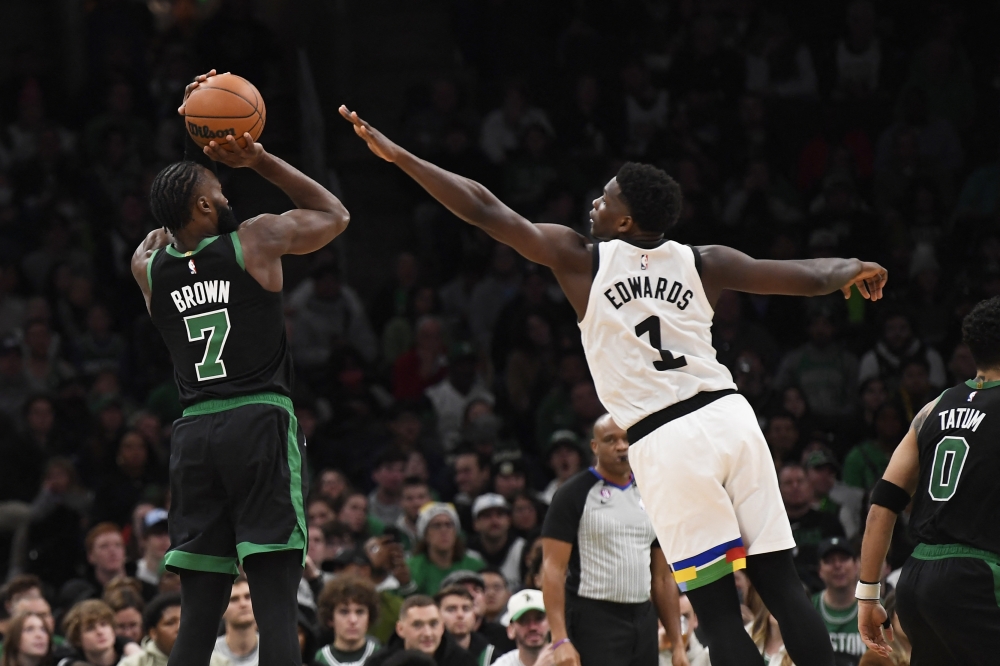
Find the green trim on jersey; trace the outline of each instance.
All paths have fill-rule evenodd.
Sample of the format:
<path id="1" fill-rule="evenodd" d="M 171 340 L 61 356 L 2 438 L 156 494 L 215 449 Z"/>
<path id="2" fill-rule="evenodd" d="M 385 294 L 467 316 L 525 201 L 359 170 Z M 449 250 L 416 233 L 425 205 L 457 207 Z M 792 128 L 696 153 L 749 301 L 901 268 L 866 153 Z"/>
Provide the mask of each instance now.
<path id="1" fill-rule="evenodd" d="M 361 649 L 348 653 L 335 649 L 332 643 L 319 649 L 314 656 L 314 663 L 323 666 L 360 666 L 381 647 L 381 643 L 372 636 L 368 636 L 364 645 Z"/>
<path id="2" fill-rule="evenodd" d="M 274 393 L 261 393 L 232 398 L 203 401 L 186 408 L 183 413 L 184 417 L 204 415 L 226 411 L 250 404 L 268 404 L 284 408 L 289 413 L 289 426 L 287 434 L 287 452 L 290 475 L 290 489 L 291 501 L 295 512 L 297 525 L 285 544 L 255 544 L 251 542 L 240 542 L 236 547 L 240 564 L 249 554 L 290 550 L 301 550 L 303 565 L 306 557 L 307 532 L 302 491 L 302 471 L 303 463 L 297 443 L 298 425 L 291 399 L 286 396 Z"/>
<path id="3" fill-rule="evenodd" d="M 181 252 L 172 245 L 166 246 L 166 251 L 169 255 L 180 258 L 186 258 L 194 255 L 219 238 L 219 236 L 212 236 L 203 239 L 193 251 L 185 252 Z"/>
<path id="4" fill-rule="evenodd" d="M 958 544 L 934 545 L 923 543 L 919 543 L 915 548 L 912 554 L 913 558 L 924 560 L 939 560 L 958 557 L 964 557 L 980 559 L 1000 566 L 1000 554 L 995 553 Z"/>
<path id="5" fill-rule="evenodd" d="M 160 248 L 158 248 L 153 250 L 148 260 L 146 270 L 148 287 L 150 291 L 150 296 L 152 296 L 152 273 L 153 261 Z"/>
<path id="6" fill-rule="evenodd" d="M 164 566 L 171 566 L 175 568 L 214 573 L 231 574 L 235 579 L 239 574 L 236 558 L 213 556 L 201 554 L 190 553 L 178 550 L 173 550 L 166 553 L 163 562 Z"/>
<path id="7" fill-rule="evenodd" d="M 857 601 L 850 607 L 843 609 L 838 609 L 830 607 L 823 598 L 824 593 L 820 592 L 813 596 L 812 601 L 814 606 L 819 612 L 830 639 L 832 649 L 836 653 L 847 654 L 859 658 L 867 649 L 861 637 L 858 627 L 858 617 L 859 607 Z"/>
<path id="8" fill-rule="evenodd" d="M 983 390 L 992 388 L 1000 385 L 1000 380 L 984 382 L 981 387 L 975 380 L 966 380 L 965 384 L 970 388 L 978 390 Z"/>
<path id="9" fill-rule="evenodd" d="M 242 270 L 246 271 L 243 251 L 241 242 L 238 236 L 238 231 L 233 231 L 230 235 L 233 245 L 237 262 Z"/>

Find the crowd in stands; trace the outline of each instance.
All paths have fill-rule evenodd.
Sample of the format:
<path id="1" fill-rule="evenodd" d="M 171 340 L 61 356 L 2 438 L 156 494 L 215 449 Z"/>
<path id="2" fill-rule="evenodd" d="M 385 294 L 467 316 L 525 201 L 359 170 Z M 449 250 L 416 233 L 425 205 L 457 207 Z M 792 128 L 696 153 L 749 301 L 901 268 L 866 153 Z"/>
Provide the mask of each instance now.
<path id="1" fill-rule="evenodd" d="M 918 409 L 947 387 L 975 375 L 957 323 L 975 302 L 1000 293 L 1000 62 L 987 27 L 997 18 L 990 3 L 860 0 L 785 4 L 761 0 L 570 2 L 496 1 L 449 4 L 457 68 L 409 91 L 395 138 L 421 156 L 484 183 L 526 218 L 590 231 L 586 213 L 607 180 L 626 159 L 656 164 L 677 178 L 686 198 L 675 240 L 691 244 L 726 243 L 763 259 L 856 256 L 885 264 L 890 276 L 884 303 L 835 295 L 811 300 L 723 293 L 716 308 L 712 343 L 756 412 L 771 449 L 796 540 L 798 570 L 826 617 L 849 606 L 868 494 Z M 67 89 L 45 47 L 18 50 L 0 82 L 0 577 L 7 578 L 0 617 L 5 666 L 41 666 L 65 659 L 98 665 L 163 666 L 178 628 L 177 575 L 159 567 L 165 552 L 171 422 L 180 415 L 170 361 L 128 268 L 132 251 L 154 225 L 145 200 L 153 175 L 181 155 L 183 128 L 175 113 L 185 83 L 210 67 L 246 75 L 276 107 L 294 105 L 294 78 L 280 72 L 286 54 L 248 0 L 150 2 L 99 0 L 82 4 L 86 86 Z M 523 261 L 401 181 L 399 233 L 407 249 L 385 260 L 383 284 L 352 284 L 349 255 L 327 250 L 296 265 L 286 278 L 287 329 L 298 375 L 294 410 L 310 451 L 309 557 L 299 595 L 304 658 L 328 666 L 395 651 L 430 653 L 440 666 L 516 649 L 533 651 L 545 610 L 530 606 L 515 630 L 500 625 L 511 593 L 538 588 L 540 524 L 558 486 L 590 464 L 590 427 L 604 411 L 589 375 L 574 315 L 548 270 Z M 248 589 L 238 580 L 213 662 L 251 666 L 256 643 Z M 749 625 L 762 650 L 777 656 L 781 638 L 750 590 L 743 590 Z M 268 125 L 267 146 L 296 162 L 294 113 Z M 246 180 L 222 174 L 236 210 L 247 213 L 269 206 Z M 911 550 L 903 515 L 885 569 L 897 571 Z M 249 39 L 275 48 L 242 48 Z"/>

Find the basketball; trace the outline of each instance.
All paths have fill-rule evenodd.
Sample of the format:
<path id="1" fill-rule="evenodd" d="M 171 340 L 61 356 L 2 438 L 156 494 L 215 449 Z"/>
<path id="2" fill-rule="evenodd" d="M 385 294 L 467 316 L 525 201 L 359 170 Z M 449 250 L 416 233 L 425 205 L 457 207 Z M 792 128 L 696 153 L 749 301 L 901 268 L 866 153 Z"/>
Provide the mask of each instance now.
<path id="1" fill-rule="evenodd" d="M 257 141 L 265 125 L 266 113 L 264 101 L 255 86 L 245 79 L 230 73 L 210 77 L 190 94 L 185 104 L 185 120 L 188 133 L 199 146 L 207 146 L 211 140 L 221 143 L 228 134 L 234 136 L 242 148 L 246 143 L 243 134 L 247 132 Z"/>

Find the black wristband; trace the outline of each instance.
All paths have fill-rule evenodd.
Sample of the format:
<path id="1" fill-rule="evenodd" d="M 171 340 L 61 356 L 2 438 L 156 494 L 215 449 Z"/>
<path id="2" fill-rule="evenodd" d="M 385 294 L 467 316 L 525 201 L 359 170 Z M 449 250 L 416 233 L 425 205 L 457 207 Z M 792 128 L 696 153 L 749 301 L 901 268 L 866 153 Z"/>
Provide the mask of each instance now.
<path id="1" fill-rule="evenodd" d="M 880 479 L 873 488 L 870 499 L 870 504 L 882 506 L 897 514 L 904 510 L 911 500 L 911 496 L 902 488 L 884 479 Z"/>

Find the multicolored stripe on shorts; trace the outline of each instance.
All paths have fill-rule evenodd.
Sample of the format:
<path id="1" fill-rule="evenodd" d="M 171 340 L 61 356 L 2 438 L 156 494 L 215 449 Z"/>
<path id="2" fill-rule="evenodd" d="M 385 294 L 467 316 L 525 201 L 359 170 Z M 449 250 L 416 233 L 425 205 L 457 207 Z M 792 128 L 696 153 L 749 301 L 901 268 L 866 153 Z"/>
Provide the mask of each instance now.
<path id="1" fill-rule="evenodd" d="M 698 588 L 713 582 L 746 566 L 746 550 L 743 546 L 742 539 L 738 538 L 710 549 L 692 557 L 673 563 L 674 576 L 679 587 L 682 592 Z"/>

